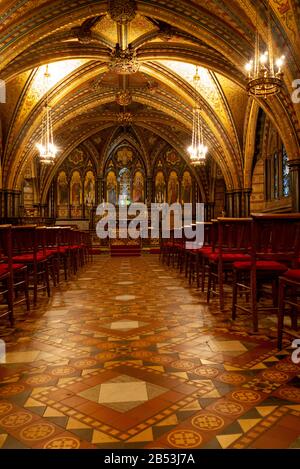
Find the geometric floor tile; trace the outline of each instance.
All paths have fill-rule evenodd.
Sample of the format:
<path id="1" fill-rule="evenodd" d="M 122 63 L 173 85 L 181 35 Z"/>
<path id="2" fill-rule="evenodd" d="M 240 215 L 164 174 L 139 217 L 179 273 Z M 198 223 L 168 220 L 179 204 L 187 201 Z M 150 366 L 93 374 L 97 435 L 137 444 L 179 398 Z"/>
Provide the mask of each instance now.
<path id="1" fill-rule="evenodd" d="M 222 449 L 225 449 L 229 447 L 235 441 L 242 436 L 242 433 L 238 434 L 224 435 L 219 435 L 216 437 Z"/>
<path id="2" fill-rule="evenodd" d="M 78 395 L 91 401 L 96 402 L 120 412 L 126 412 L 149 400 L 159 396 L 167 391 L 166 388 L 139 380 L 126 375 L 121 375 L 117 378 L 114 378 L 104 383 L 88 389 L 88 390 L 79 392 Z"/>
<path id="3" fill-rule="evenodd" d="M 39 296 L 38 307 L 26 316 L 22 306 L 16 306 L 16 329 L 9 328 L 4 318 L 0 325 L 0 332 L 6 340 L 7 360 L 0 368 L 0 448 L 16 448 L 109 448 L 117 450 L 139 448 L 161 448 L 180 449 L 262 448 L 273 447 L 298 448 L 300 433 L 300 364 L 292 363 L 289 337 L 284 333 L 284 350 L 278 354 L 276 346 L 276 321 L 262 312 L 259 319 L 259 334 L 252 334 L 252 317 L 240 314 L 235 322 L 230 321 L 230 305 L 225 297 L 225 312 L 220 311 L 217 298 L 207 305 L 205 293 L 189 286 L 184 275 L 171 266 L 162 265 L 156 255 L 144 254 L 138 258 L 111 258 L 107 255 L 95 256 L 93 263 L 67 282 L 62 281 L 51 297 Z"/>
<path id="4" fill-rule="evenodd" d="M 117 439 L 104 433 L 96 430 L 93 432 L 92 443 L 97 444 L 104 444 L 113 443 L 118 441 Z"/>
<path id="5" fill-rule="evenodd" d="M 240 425 L 243 431 L 246 432 L 252 428 L 263 419 L 239 419 L 238 422 Z"/>
<path id="6" fill-rule="evenodd" d="M 116 330 L 127 331 L 145 326 L 148 324 L 141 321 L 135 321 L 125 320 L 126 319 L 122 320 L 116 321 L 109 323 L 110 329 Z M 108 325 L 108 324 L 106 325 L 107 327 Z"/>

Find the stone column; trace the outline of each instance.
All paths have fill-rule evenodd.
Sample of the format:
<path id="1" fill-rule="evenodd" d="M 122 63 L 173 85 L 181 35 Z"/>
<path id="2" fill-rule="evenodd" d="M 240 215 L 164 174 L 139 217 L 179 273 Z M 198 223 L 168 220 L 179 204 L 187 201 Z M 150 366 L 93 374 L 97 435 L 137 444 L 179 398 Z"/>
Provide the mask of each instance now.
<path id="1" fill-rule="evenodd" d="M 288 161 L 288 165 L 290 169 L 290 190 L 292 198 L 292 211 L 295 212 L 300 212 L 300 159 Z"/>
<path id="2" fill-rule="evenodd" d="M 103 194 L 104 189 L 104 185 L 103 183 L 104 181 L 102 176 L 98 176 L 97 181 L 96 199 L 96 206 L 103 202 L 104 198 L 104 192 Z"/>
<path id="3" fill-rule="evenodd" d="M 145 199 L 148 206 L 150 206 L 151 203 L 155 201 L 153 199 L 152 201 L 153 191 L 153 178 L 150 176 L 147 177 L 146 192 L 146 197 Z"/>
<path id="4" fill-rule="evenodd" d="M 233 216 L 237 218 L 241 216 L 242 208 L 242 192 L 243 191 L 237 190 L 233 192 Z"/>
<path id="5" fill-rule="evenodd" d="M 214 211 L 215 203 L 213 202 L 206 202 L 204 206 L 204 219 L 205 221 L 209 221 L 214 218 Z"/>
<path id="6" fill-rule="evenodd" d="M 245 217 L 249 217 L 250 215 L 250 198 L 252 190 L 251 188 L 249 189 L 244 189 L 243 192 L 243 201 L 242 216 Z"/>
<path id="7" fill-rule="evenodd" d="M 225 195 L 226 205 L 226 216 L 229 217 L 233 217 L 234 215 L 233 209 L 234 211 L 233 191 L 226 191 Z"/>

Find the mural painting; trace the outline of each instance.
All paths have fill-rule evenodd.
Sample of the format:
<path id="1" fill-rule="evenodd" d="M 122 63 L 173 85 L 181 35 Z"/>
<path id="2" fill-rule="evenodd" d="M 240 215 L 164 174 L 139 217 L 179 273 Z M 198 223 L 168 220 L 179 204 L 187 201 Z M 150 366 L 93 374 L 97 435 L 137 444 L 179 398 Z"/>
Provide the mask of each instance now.
<path id="1" fill-rule="evenodd" d="M 178 176 L 176 172 L 175 171 L 171 171 L 168 182 L 168 202 L 170 205 L 179 201 L 179 185 Z"/>
<path id="2" fill-rule="evenodd" d="M 84 187 L 84 197 L 85 205 L 87 206 L 91 206 L 96 203 L 95 202 L 95 177 L 92 171 L 88 171 L 86 174 L 85 178 Z"/>
<path id="3" fill-rule="evenodd" d="M 181 192 L 182 196 L 182 203 L 191 203 L 192 201 L 192 179 L 191 174 L 187 171 L 185 171 L 182 178 L 182 188 Z"/>
<path id="4" fill-rule="evenodd" d="M 108 202 L 115 205 L 117 201 L 117 179 L 115 174 L 114 171 L 110 171 L 107 175 L 106 182 L 107 194 L 106 198 L 107 202 Z"/>
<path id="5" fill-rule="evenodd" d="M 166 201 L 166 186 L 165 179 L 164 175 L 162 171 L 160 171 L 156 174 L 155 183 L 155 202 L 158 203 L 165 203 Z"/>
<path id="6" fill-rule="evenodd" d="M 141 171 L 136 171 L 135 176 L 134 174 L 133 185 L 132 198 L 133 202 L 144 202 L 145 197 L 144 188 L 144 177 Z"/>
<path id="7" fill-rule="evenodd" d="M 74 171 L 72 175 L 71 182 L 70 199 L 71 207 L 71 211 L 72 217 L 76 218 L 82 216 L 82 184 L 80 175 L 79 171 Z"/>

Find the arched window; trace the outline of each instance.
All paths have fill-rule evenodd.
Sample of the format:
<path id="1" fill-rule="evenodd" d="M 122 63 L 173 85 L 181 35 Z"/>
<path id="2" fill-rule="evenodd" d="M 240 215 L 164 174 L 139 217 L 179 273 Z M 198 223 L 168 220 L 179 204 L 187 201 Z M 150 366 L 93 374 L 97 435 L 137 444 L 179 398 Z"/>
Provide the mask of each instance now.
<path id="1" fill-rule="evenodd" d="M 288 158 L 286 150 L 284 144 L 282 147 L 282 194 L 285 198 L 286 197 L 290 196 L 290 176 L 288 162 Z"/>
<path id="2" fill-rule="evenodd" d="M 290 178 L 288 162 L 288 156 L 284 145 L 281 143 L 281 147 L 268 157 L 265 162 L 265 179 L 266 199 L 269 200 L 279 199 L 283 197 L 290 197 Z"/>

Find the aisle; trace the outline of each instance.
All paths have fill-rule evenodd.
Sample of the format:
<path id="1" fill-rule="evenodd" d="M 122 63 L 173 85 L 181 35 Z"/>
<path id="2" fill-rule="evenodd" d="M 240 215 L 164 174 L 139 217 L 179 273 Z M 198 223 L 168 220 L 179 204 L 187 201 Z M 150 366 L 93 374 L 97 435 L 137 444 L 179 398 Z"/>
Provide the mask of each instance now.
<path id="1" fill-rule="evenodd" d="M 176 271 L 160 265 L 156 255 L 136 258 L 114 258 L 100 256 L 81 272 L 80 276 L 55 292 L 49 303 L 45 299 L 27 321 L 18 321 L 16 334 L 4 336 L 8 343 L 7 364 L 0 367 L 0 448 L 87 448 L 91 447 L 114 448 L 189 448 L 300 447 L 300 365 L 292 364 L 290 351 L 276 352 L 276 341 L 271 342 L 266 335 L 253 336 L 246 331 L 246 322 L 241 321 L 231 328 L 228 313 L 222 314 L 216 309 L 217 301 L 209 309 L 200 294 L 189 288 Z"/>

